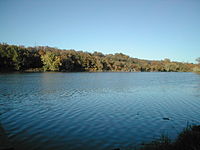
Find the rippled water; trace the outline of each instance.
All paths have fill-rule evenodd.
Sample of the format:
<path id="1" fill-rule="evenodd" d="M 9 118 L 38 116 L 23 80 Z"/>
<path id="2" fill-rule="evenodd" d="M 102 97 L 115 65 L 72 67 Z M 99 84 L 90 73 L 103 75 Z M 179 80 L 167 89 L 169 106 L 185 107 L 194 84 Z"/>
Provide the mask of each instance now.
<path id="1" fill-rule="evenodd" d="M 1 123 L 7 133 L 9 138 L 17 150 L 91 150 L 107 150 L 116 148 L 127 149 L 134 147 L 143 142 L 149 141 L 159 137 L 162 134 L 166 134 L 173 139 L 188 124 L 200 124 L 200 75 L 192 73 L 29 73 L 25 74 L 0 74 L 0 115 Z M 170 118 L 166 121 L 162 118 Z"/>

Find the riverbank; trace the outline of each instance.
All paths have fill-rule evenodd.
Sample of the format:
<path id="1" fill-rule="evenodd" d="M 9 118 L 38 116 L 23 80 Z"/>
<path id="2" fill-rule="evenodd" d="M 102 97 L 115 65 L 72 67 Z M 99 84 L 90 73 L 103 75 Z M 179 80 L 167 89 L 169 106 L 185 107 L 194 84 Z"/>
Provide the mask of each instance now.
<path id="1" fill-rule="evenodd" d="M 36 69 L 31 69 L 19 71 L 7 70 L 0 70 L 0 74 L 7 73 L 53 73 L 51 72 L 56 73 L 77 73 L 75 72 L 79 73 L 83 72 L 88 73 L 105 73 L 109 72 L 110 73 L 120 72 L 124 73 L 123 72 L 129 73 L 130 72 L 134 72 L 136 73 L 139 72 L 137 73 L 142 72 L 164 72 L 162 73 L 166 72 L 167 74 L 167 71 L 44 71 L 44 69 L 42 68 L 34 68 Z M 200 74 L 200 72 L 197 72 L 189 71 L 195 73 Z M 173 72 L 177 72 L 175 71 L 170 71 Z"/>
<path id="2" fill-rule="evenodd" d="M 171 141 L 168 137 L 164 136 L 163 136 L 159 139 L 151 142 L 149 143 L 143 144 L 141 148 L 137 149 L 140 150 L 200 150 L 200 125 L 193 125 L 195 126 L 190 126 L 184 129 L 178 136 L 175 141 Z"/>

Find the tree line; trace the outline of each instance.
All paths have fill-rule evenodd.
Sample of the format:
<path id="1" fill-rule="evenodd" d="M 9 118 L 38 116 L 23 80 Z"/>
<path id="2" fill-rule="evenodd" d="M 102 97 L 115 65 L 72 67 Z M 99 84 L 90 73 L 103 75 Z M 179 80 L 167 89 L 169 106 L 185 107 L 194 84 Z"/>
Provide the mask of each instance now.
<path id="1" fill-rule="evenodd" d="M 103 71 L 112 71 L 116 72 L 120 71 L 125 72 L 189 72 L 199 70 L 199 64 L 176 62 L 170 61 L 170 59 L 165 59 L 160 61 L 148 60 L 144 60 L 136 58 L 129 57 L 129 56 L 121 53 L 109 54 L 104 54 L 100 52 L 96 52 L 92 53 L 80 51 L 70 50 L 63 50 L 56 48 L 46 46 L 28 47 L 21 46 L 11 45 L 4 43 L 0 43 L 0 71 L 54 71 L 71 72 L 88 71 L 92 72 Z M 196 60 L 200 62 L 200 58 Z"/>

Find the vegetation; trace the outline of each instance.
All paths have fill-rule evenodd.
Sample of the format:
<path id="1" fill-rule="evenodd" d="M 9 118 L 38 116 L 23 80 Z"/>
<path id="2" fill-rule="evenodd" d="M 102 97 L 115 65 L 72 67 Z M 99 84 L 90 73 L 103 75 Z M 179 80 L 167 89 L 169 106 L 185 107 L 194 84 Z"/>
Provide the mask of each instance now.
<path id="1" fill-rule="evenodd" d="M 147 144 L 145 144 L 139 149 L 142 150 L 199 150 L 200 148 L 200 125 L 193 125 L 195 126 L 190 126 L 183 130 L 179 135 L 176 140 L 172 142 L 168 137 L 164 136 L 163 136 L 159 139 Z"/>
<path id="2" fill-rule="evenodd" d="M 195 60 L 198 62 L 198 66 L 194 67 L 193 70 L 195 72 L 200 73 L 200 57 Z"/>
<path id="3" fill-rule="evenodd" d="M 195 60 L 199 63 L 197 64 L 200 64 L 200 57 Z"/>
<path id="4" fill-rule="evenodd" d="M 90 71 L 94 72 L 99 71 L 108 71 L 139 72 L 153 72 L 157 71 L 164 72 L 184 72 L 199 71 L 199 65 L 190 63 L 171 62 L 168 58 L 160 61 L 140 60 L 142 59 L 133 58 L 121 53 L 111 54 L 105 55 L 99 52 L 90 53 L 81 51 L 69 50 L 63 50 L 46 46 L 30 47 L 19 46 L 2 43 L 0 46 L 0 71 L 61 71 L 65 72 L 80 71 Z M 196 60 L 200 63 L 200 57 Z"/>

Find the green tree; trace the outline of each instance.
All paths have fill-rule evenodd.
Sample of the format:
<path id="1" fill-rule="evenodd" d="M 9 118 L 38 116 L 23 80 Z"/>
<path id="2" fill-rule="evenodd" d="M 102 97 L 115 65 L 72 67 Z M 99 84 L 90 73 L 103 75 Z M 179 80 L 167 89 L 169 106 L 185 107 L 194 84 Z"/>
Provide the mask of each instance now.
<path id="1" fill-rule="evenodd" d="M 59 71 L 59 66 L 63 65 L 61 64 L 61 60 L 59 56 L 57 56 L 53 53 L 52 52 L 48 52 L 43 55 L 41 55 L 41 59 L 44 65 L 44 67 L 43 65 L 44 71 Z"/>
<path id="2" fill-rule="evenodd" d="M 4 44 L 2 44 L 0 48 L 0 54 L 1 62 L 1 66 L 6 69 L 19 70 L 20 70 L 20 59 L 18 51 L 18 47 L 16 46 Z"/>

